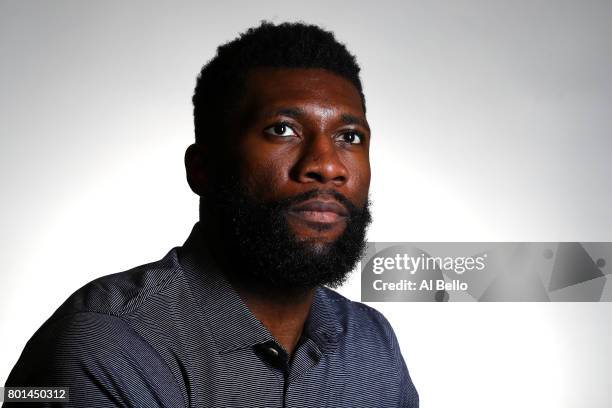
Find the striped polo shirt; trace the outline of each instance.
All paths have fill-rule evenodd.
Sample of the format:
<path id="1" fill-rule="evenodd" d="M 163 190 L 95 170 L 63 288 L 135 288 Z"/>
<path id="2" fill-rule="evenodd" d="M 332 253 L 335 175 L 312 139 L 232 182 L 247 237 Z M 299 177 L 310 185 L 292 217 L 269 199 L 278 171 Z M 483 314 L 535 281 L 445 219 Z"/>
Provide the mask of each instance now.
<path id="1" fill-rule="evenodd" d="M 197 223 L 183 247 L 173 248 L 163 259 L 123 272 L 96 279 L 75 292 L 30 339 L 7 381 L 6 386 L 61 386 L 70 388 L 68 406 L 89 407 L 347 407 L 419 407 L 418 395 L 411 380 L 394 333 L 387 320 L 377 311 L 363 304 L 351 301 L 326 287 L 318 287 L 300 339 L 291 358 L 270 333 L 253 315 L 202 247 Z"/>

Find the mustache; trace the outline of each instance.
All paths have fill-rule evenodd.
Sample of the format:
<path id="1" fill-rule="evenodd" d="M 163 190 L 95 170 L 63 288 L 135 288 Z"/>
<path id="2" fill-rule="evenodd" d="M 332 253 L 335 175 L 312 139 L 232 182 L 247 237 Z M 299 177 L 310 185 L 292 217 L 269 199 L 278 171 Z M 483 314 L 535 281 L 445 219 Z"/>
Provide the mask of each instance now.
<path id="1" fill-rule="evenodd" d="M 287 211 L 290 207 L 315 198 L 327 198 L 332 197 L 345 207 L 351 217 L 359 215 L 364 211 L 364 208 L 360 208 L 355 205 L 345 196 L 336 190 L 330 189 L 314 189 L 289 197 L 279 200 L 274 203 L 274 206 Z"/>
<path id="2" fill-rule="evenodd" d="M 316 188 L 291 196 L 274 200 L 261 201 L 252 197 L 236 175 L 225 175 L 211 183 L 206 191 L 201 195 L 200 210 L 201 220 L 203 212 L 218 211 L 225 213 L 233 207 L 239 212 L 241 206 L 247 205 L 254 211 L 271 214 L 275 213 L 279 214 L 288 212 L 294 206 L 315 198 L 328 199 L 333 198 L 345 207 L 348 213 L 347 219 L 369 223 L 371 219 L 369 207 L 371 203 L 369 196 L 360 208 L 344 195 L 335 189 L 327 188 Z"/>

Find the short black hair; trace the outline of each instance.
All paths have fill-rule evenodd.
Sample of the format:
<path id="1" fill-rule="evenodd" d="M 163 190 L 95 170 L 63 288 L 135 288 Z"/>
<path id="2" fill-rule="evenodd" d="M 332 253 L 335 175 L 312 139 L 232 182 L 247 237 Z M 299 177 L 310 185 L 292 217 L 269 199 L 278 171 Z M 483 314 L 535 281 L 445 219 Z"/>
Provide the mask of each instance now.
<path id="1" fill-rule="evenodd" d="M 359 75 L 360 69 L 355 58 L 344 45 L 336 40 L 334 34 L 318 26 L 298 22 L 275 25 L 263 20 L 260 25 L 249 29 L 231 41 L 218 47 L 216 56 L 203 67 L 198 77 L 193 97 L 195 134 L 197 144 L 205 141 L 207 132 L 219 133 L 229 113 L 235 106 L 243 88 L 246 76 L 251 69 L 260 67 L 283 68 L 314 68 L 325 69 L 345 78 L 353 84 L 359 92 L 365 113 L 365 100 Z"/>

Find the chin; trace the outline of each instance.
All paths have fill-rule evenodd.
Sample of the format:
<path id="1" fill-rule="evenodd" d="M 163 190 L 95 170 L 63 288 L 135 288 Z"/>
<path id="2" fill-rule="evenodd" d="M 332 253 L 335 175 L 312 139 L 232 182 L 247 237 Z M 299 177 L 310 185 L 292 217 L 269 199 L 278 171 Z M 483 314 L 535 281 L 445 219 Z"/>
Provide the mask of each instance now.
<path id="1" fill-rule="evenodd" d="M 326 254 L 329 252 L 336 241 L 335 239 L 313 238 L 308 238 L 297 241 L 309 252 L 313 255 L 317 256 Z"/>

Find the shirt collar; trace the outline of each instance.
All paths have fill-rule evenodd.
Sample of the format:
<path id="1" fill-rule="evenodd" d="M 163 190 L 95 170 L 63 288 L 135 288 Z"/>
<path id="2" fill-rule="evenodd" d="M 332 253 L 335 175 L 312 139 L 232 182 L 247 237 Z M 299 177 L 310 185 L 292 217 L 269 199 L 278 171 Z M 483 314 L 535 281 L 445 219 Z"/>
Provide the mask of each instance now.
<path id="1" fill-rule="evenodd" d="M 221 353 L 237 350 L 272 341 L 275 339 L 261 322 L 254 316 L 225 277 L 212 257 L 202 237 L 201 224 L 196 223 L 184 245 L 178 249 L 179 261 L 210 328 L 214 339 Z M 305 323 L 303 335 L 313 340 L 323 353 L 334 349 L 343 330 L 339 322 L 327 289 L 317 287 L 309 315 Z"/>

